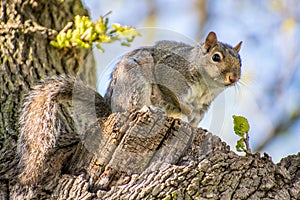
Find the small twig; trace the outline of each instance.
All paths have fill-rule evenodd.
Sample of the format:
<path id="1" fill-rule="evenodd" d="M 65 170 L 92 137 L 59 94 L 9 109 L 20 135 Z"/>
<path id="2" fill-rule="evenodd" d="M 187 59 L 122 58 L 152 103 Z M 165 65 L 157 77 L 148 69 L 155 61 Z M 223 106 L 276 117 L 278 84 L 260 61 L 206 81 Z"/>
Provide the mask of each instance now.
<path id="1" fill-rule="evenodd" d="M 61 32 L 67 32 L 67 30 L 73 26 L 73 22 L 68 22 L 64 28 L 63 28 Z"/>
<path id="2" fill-rule="evenodd" d="M 246 138 L 244 138 L 244 140 L 246 147 L 245 152 L 247 155 L 251 155 L 252 153 L 251 154 L 251 149 L 249 143 L 249 136 L 248 132 L 244 133 L 246 134 Z"/>
<path id="3" fill-rule="evenodd" d="M 102 16 L 104 18 L 111 14 L 113 12 L 111 10 L 109 11 L 105 14 Z"/>

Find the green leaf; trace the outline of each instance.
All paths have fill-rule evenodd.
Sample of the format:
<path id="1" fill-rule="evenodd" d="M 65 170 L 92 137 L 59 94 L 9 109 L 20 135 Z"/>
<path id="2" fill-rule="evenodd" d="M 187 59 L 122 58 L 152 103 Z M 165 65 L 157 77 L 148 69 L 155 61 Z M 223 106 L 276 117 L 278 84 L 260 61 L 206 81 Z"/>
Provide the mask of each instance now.
<path id="1" fill-rule="evenodd" d="M 60 31 L 56 37 L 56 41 L 51 41 L 50 44 L 55 47 L 60 48 L 66 48 L 64 47 L 71 48 L 73 47 L 78 48 L 88 48 L 92 47 L 93 43 L 96 43 L 97 47 L 102 51 L 103 51 L 101 44 L 106 43 L 111 43 L 116 41 L 120 41 L 121 45 L 129 46 L 136 36 L 141 36 L 141 34 L 134 28 L 127 26 L 123 26 L 119 24 L 112 24 L 110 28 L 108 24 L 109 20 L 106 16 L 100 16 L 99 20 L 93 23 L 89 17 L 76 15 L 74 18 L 74 23 L 70 22 Z"/>
<path id="2" fill-rule="evenodd" d="M 241 139 L 237 141 L 236 148 L 237 151 L 240 152 L 244 152 L 246 148 L 245 147 L 244 140 L 242 137 Z"/>
<path id="3" fill-rule="evenodd" d="M 97 43 L 96 46 L 102 54 L 103 53 L 105 52 L 103 48 L 100 43 Z"/>
<path id="4" fill-rule="evenodd" d="M 103 22 L 103 20 L 100 21 L 100 19 L 97 23 L 96 21 L 95 27 L 95 31 L 99 34 L 105 34 L 106 30 L 107 32 L 107 27 Z"/>
<path id="5" fill-rule="evenodd" d="M 60 49 L 61 48 L 59 44 L 55 41 L 50 41 L 50 45 L 52 45 L 52 46 Z"/>
<path id="6" fill-rule="evenodd" d="M 249 132 L 250 127 L 248 121 L 245 117 L 241 116 L 237 116 L 233 115 L 234 129 L 235 134 L 241 137 L 244 137 L 244 134 Z"/>
<path id="7" fill-rule="evenodd" d="M 66 39 L 70 40 L 72 37 L 72 30 L 69 29 L 66 34 Z"/>
<path id="8" fill-rule="evenodd" d="M 129 47 L 131 45 L 127 42 L 121 42 L 122 47 L 123 46 L 125 46 Z"/>

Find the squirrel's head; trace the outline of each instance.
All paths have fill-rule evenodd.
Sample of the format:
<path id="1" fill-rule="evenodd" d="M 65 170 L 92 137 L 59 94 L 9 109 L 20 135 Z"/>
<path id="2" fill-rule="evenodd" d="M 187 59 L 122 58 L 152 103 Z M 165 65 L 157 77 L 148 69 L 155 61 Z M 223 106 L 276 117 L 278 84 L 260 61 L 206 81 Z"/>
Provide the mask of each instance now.
<path id="1" fill-rule="evenodd" d="M 210 32 L 207 36 L 204 43 L 202 44 L 201 48 L 203 55 L 203 59 L 201 59 L 201 64 L 204 68 L 205 72 L 207 73 L 209 77 L 220 84 L 224 85 L 224 87 L 233 85 L 239 81 L 241 74 L 241 60 L 239 54 L 240 49 L 242 44 L 242 41 L 238 43 L 235 47 L 225 44 L 218 42 L 216 34 L 214 32 Z"/>

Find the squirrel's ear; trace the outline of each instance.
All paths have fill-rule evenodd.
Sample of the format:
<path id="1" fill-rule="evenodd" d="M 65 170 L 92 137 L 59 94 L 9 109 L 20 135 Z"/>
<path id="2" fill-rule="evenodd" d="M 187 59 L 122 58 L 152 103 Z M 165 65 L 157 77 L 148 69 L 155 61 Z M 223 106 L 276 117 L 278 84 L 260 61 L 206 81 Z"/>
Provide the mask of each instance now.
<path id="1" fill-rule="evenodd" d="M 215 33 L 213 32 L 211 32 L 207 35 L 204 45 L 205 50 L 208 52 L 210 48 L 215 47 L 213 46 L 217 45 L 217 37 Z"/>
<path id="2" fill-rule="evenodd" d="M 241 41 L 233 48 L 238 52 L 239 52 L 241 48 L 241 46 L 243 42 Z"/>

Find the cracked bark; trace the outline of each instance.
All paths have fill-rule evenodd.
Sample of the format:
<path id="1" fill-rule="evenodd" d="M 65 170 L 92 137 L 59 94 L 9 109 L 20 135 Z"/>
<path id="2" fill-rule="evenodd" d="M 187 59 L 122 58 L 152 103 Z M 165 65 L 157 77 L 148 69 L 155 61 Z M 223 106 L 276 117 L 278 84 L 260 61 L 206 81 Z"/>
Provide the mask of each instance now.
<path id="1" fill-rule="evenodd" d="M 65 0 L 62 4 L 57 1 L 23 1 L 5 0 L 1 2 L 0 43 L 1 110 L 0 117 L 0 199 L 300 199 L 300 153 L 284 158 L 279 164 L 274 164 L 269 156 L 257 154 L 245 156 L 239 156 L 230 150 L 228 146 L 216 136 L 202 129 L 196 129 L 181 121 L 165 117 L 159 110 L 147 109 L 122 113 L 115 113 L 104 119 L 100 119 L 89 126 L 81 136 L 81 141 L 69 120 L 62 131 L 67 132 L 59 140 L 54 154 L 50 155 L 48 161 L 55 165 L 58 160 L 64 160 L 63 165 L 54 167 L 40 185 L 33 187 L 20 185 L 15 177 L 18 173 L 16 166 L 18 159 L 15 154 L 18 135 L 18 111 L 24 95 L 39 79 L 51 75 L 64 73 L 74 75 L 82 68 L 83 77 L 88 77 L 87 82 L 91 85 L 95 84 L 93 59 L 89 56 L 89 50 L 76 50 L 60 51 L 49 46 L 50 39 L 76 14 L 87 14 L 78 0 Z"/>

